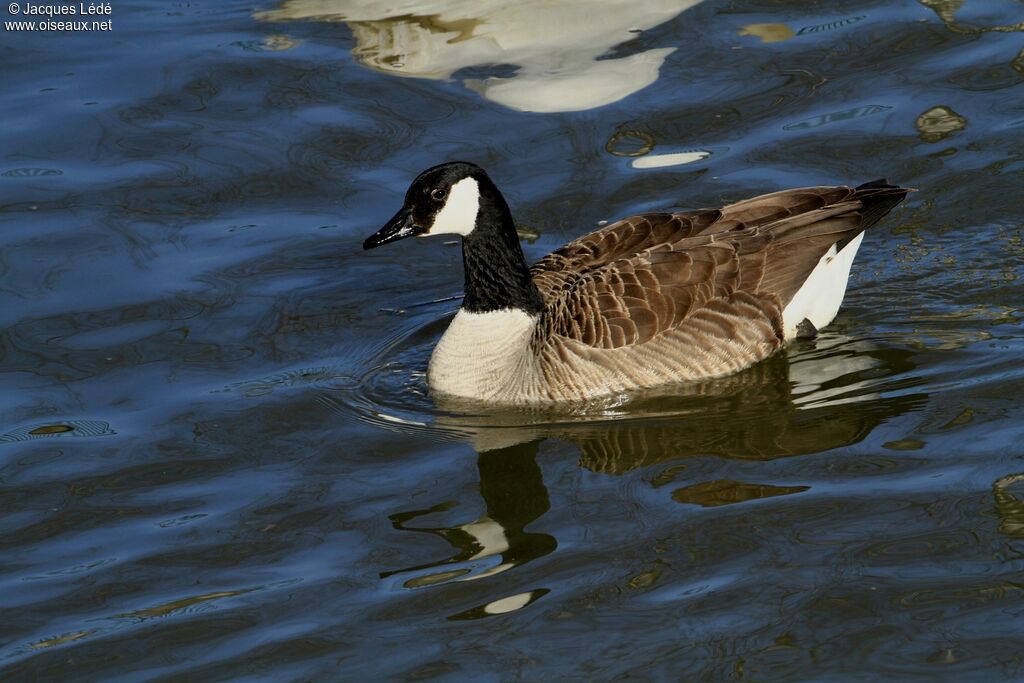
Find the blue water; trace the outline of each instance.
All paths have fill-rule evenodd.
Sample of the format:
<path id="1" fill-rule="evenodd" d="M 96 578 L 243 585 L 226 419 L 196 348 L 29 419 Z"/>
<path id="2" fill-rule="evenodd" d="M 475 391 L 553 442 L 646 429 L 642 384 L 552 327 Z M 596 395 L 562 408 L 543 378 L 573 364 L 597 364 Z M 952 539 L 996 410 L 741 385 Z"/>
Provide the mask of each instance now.
<path id="1" fill-rule="evenodd" d="M 1024 5 L 1009 0 L 806 3 L 694 1 L 472 3 L 291 0 L 280 4 L 112 2 L 111 31 L 0 31 L 0 679 L 5 681 L 436 680 L 984 681 L 1024 679 L 1024 329 Z M 360 243 L 398 209 L 408 182 L 423 168 L 453 158 L 483 164 L 511 203 L 531 261 L 605 221 L 643 211 L 711 206 L 795 185 L 858 183 L 880 177 L 919 189 L 864 240 L 840 318 L 823 334 L 734 377 L 569 413 L 456 410 L 436 405 L 424 387 L 425 364 L 462 291 L 458 245 L 414 239 L 366 253 Z"/>

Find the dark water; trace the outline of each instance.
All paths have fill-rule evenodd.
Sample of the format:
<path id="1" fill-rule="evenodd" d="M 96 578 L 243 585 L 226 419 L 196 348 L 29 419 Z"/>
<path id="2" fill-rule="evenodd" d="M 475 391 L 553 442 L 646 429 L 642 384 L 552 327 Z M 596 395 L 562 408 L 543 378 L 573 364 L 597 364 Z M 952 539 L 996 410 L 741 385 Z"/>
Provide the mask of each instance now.
<path id="1" fill-rule="evenodd" d="M 283 4 L 114 2 L 110 33 L 0 33 L 0 368 L 0 679 L 5 680 L 684 680 L 688 681 L 1024 680 L 1024 289 L 1024 5 L 1015 1 L 692 2 L 398 3 L 309 1 Z M 861 182 L 881 176 L 920 189 L 864 242 L 843 312 L 827 333 L 733 378 L 565 414 L 468 413 L 433 405 L 424 388 L 425 360 L 457 302 L 418 305 L 460 292 L 458 247 L 414 240 L 366 254 L 359 243 L 395 211 L 411 176 L 451 157 L 486 165 L 514 207 L 531 260 L 606 220 L 645 210 L 707 206 L 793 185 Z"/>

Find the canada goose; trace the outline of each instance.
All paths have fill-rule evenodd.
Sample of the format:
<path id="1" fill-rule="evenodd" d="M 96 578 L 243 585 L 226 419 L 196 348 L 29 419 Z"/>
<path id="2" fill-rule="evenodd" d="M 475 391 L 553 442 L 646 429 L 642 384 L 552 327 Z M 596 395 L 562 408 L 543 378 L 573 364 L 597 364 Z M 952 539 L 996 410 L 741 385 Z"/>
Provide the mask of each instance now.
<path id="1" fill-rule="evenodd" d="M 482 168 L 467 162 L 449 162 L 426 170 L 412 182 L 401 209 L 385 226 L 364 241 L 364 250 L 411 236 L 454 234 L 462 236 L 465 289 L 463 304 L 434 350 L 428 366 L 428 384 L 433 392 L 489 402 L 524 404 L 581 400 L 626 391 L 729 374 L 757 363 L 797 336 L 811 336 L 833 320 L 842 301 L 852 261 L 865 231 L 901 201 L 909 190 L 876 181 L 853 188 L 842 186 L 801 188 L 767 194 L 716 209 L 638 215 L 618 221 L 566 244 L 528 268 L 504 197 Z"/>

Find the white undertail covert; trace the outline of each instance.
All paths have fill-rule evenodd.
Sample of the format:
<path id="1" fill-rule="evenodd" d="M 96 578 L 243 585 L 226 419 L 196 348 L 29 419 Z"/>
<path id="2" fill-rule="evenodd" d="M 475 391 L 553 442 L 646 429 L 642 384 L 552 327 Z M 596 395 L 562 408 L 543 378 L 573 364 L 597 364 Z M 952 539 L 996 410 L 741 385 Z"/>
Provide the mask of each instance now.
<path id="1" fill-rule="evenodd" d="M 862 231 L 839 251 L 834 244 L 820 260 L 783 312 L 784 337 L 787 341 L 797 337 L 797 327 L 804 319 L 808 319 L 819 330 L 830 324 L 837 314 L 844 297 L 853 260 L 862 242 L 864 234 Z"/>

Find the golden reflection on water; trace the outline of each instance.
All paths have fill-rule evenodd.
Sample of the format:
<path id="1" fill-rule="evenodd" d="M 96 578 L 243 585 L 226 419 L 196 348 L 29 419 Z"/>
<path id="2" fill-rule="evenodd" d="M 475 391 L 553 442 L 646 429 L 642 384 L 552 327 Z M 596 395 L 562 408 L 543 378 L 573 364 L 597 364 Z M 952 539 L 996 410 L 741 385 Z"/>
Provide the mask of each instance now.
<path id="1" fill-rule="evenodd" d="M 939 105 L 933 107 L 920 114 L 914 124 L 920 134 L 920 138 L 925 142 L 934 143 L 944 139 L 953 133 L 963 130 L 967 127 L 967 119 L 948 107 Z"/>
<path id="2" fill-rule="evenodd" d="M 0 443 L 7 443 L 39 439 L 69 437 L 85 437 L 114 435 L 116 433 L 108 422 L 96 420 L 71 420 L 64 422 L 51 424 L 31 425 L 25 426 L 0 434 Z"/>
<path id="3" fill-rule="evenodd" d="M 265 50 L 272 51 L 283 51 L 292 49 L 298 46 L 301 42 L 283 34 L 276 34 L 265 37 L 262 41 L 262 45 Z"/>
<path id="4" fill-rule="evenodd" d="M 614 0 L 597 3 L 586 0 L 529 0 L 517 3 L 483 0 L 472 3 L 453 3 L 440 0 L 394 3 L 377 0 L 286 0 L 275 9 L 255 13 L 256 18 L 265 21 L 309 20 L 347 23 L 357 43 L 352 54 L 365 66 L 393 75 L 432 79 L 448 79 L 465 69 L 514 64 L 515 74 L 462 79 L 463 85 L 490 100 L 517 110 L 540 112 L 580 111 L 616 102 L 654 83 L 667 56 L 677 48 L 652 48 L 621 57 L 607 58 L 610 49 L 634 39 L 637 34 L 672 19 L 701 0 Z"/>
<path id="5" fill-rule="evenodd" d="M 799 36 L 838 30 L 845 28 L 864 20 L 867 16 L 859 15 L 814 25 L 804 26 L 795 31 L 788 23 L 755 23 L 744 25 L 737 34 L 741 36 L 755 36 L 760 38 L 763 43 L 783 42 Z"/>
<path id="6" fill-rule="evenodd" d="M 119 614 L 112 615 L 113 618 L 132 618 L 141 620 L 166 617 L 187 611 L 197 606 L 214 601 L 246 594 L 261 588 L 247 588 L 236 590 L 220 591 L 192 596 L 172 601 L 152 607 Z M 109 630 L 109 626 L 103 629 L 85 629 L 42 640 L 28 646 L 31 650 L 42 649 L 66 644 L 70 642 L 82 640 Z"/>
<path id="7" fill-rule="evenodd" d="M 993 489 L 996 512 L 1000 519 L 999 531 L 1015 538 L 1024 539 L 1024 472 L 1004 476 L 993 484 Z"/>
<path id="8" fill-rule="evenodd" d="M 74 426 L 63 424 L 58 424 L 56 425 L 46 425 L 34 428 L 28 431 L 28 435 L 32 436 L 56 434 L 74 431 Z"/>
<path id="9" fill-rule="evenodd" d="M 962 34 L 980 34 L 992 32 L 1006 33 L 1011 32 L 1024 32 L 1024 21 L 1013 24 L 982 26 L 964 23 L 958 20 L 955 15 L 965 4 L 965 0 L 917 0 L 924 6 L 934 11 L 942 23 L 951 31 Z M 1011 68 L 1024 75 L 1024 48 L 1022 48 L 1010 63 Z M 983 6 L 981 2 L 977 2 L 974 6 Z"/>
<path id="10" fill-rule="evenodd" d="M 116 615 L 120 617 L 153 618 L 165 617 L 201 604 L 222 599 L 246 594 L 259 589 L 255 588 L 249 588 L 240 590 L 220 591 L 192 596 L 172 601 L 152 607 Z"/>
<path id="11" fill-rule="evenodd" d="M 782 23 L 754 23 L 743 26 L 737 35 L 744 36 L 749 35 L 759 37 L 765 43 L 781 42 L 793 38 L 796 34 L 788 24 Z"/>
<path id="12" fill-rule="evenodd" d="M 82 630 L 43 640 L 30 645 L 30 649 L 40 649 L 57 646 L 72 642 L 86 638 L 92 634 L 95 630 Z"/>

